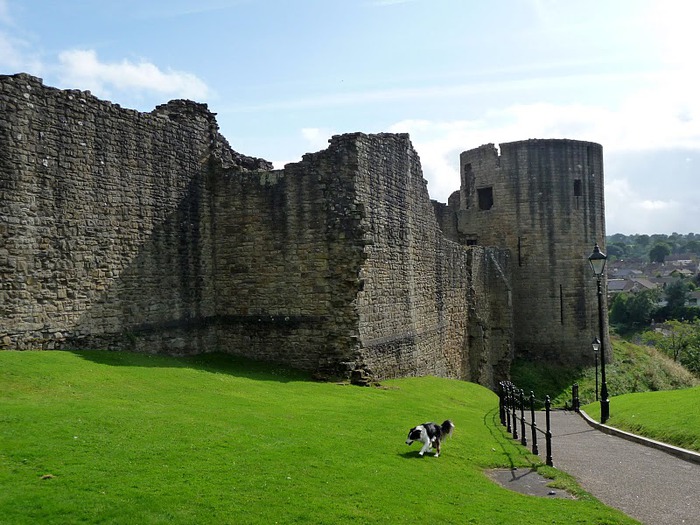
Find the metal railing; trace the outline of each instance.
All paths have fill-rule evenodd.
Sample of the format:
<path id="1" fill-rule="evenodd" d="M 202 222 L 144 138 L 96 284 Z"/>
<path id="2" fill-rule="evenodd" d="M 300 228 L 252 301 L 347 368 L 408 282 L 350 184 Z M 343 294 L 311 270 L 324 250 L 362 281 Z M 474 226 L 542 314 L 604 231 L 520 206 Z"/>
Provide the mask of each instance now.
<path id="1" fill-rule="evenodd" d="M 524 446 L 528 446 L 526 427 L 529 426 L 531 433 L 532 453 L 539 456 L 539 451 L 537 437 L 539 433 L 545 435 L 546 449 L 545 461 L 548 466 L 553 466 L 552 455 L 552 438 L 550 417 L 551 409 L 551 401 L 549 396 L 545 396 L 544 403 L 546 427 L 544 431 L 537 427 L 535 406 L 537 401 L 543 402 L 535 398 L 534 392 L 531 391 L 527 399 L 527 410 L 524 389 L 518 389 L 511 381 L 501 381 L 499 385 L 499 409 L 501 424 L 505 426 L 508 432 L 512 433 L 513 439 L 518 440 Z M 529 421 L 528 421 L 525 413 L 529 413 Z"/>

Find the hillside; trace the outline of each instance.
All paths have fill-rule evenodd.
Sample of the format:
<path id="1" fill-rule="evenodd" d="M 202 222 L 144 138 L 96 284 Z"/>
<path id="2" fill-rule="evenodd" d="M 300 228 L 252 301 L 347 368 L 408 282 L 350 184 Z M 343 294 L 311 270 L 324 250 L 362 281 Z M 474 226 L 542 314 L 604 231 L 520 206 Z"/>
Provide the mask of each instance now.
<path id="1" fill-rule="evenodd" d="M 563 472 L 545 467 L 507 434 L 498 421 L 497 395 L 473 383 L 428 377 L 388 381 L 379 388 L 363 388 L 340 384 L 312 382 L 303 374 L 220 355 L 181 359 L 124 353 L 92 352 L 4 352 L 0 353 L 0 522 L 20 524 L 106 523 L 172 524 L 183 523 L 415 523 L 416 517 L 432 523 L 541 524 L 544 515 L 551 524 L 589 523 L 626 524 L 637 523 L 579 490 Z M 578 499 L 533 497 L 510 491 L 491 481 L 484 471 L 495 468 L 533 468 L 555 478 L 558 487 L 565 483 Z M 418 456 L 418 447 L 405 445 L 407 429 L 419 423 L 450 418 L 457 428 L 439 458 Z"/>
<path id="2" fill-rule="evenodd" d="M 612 337 L 613 349 L 613 361 L 606 366 L 607 385 L 610 397 L 630 393 L 687 388 L 700 384 L 700 381 L 684 368 L 653 348 L 634 344 L 617 337 Z M 595 365 L 591 355 L 591 365 L 587 367 L 571 369 L 539 363 L 516 361 L 512 368 L 512 382 L 527 392 L 534 391 L 538 399 L 550 394 L 553 406 L 564 406 L 571 403 L 571 388 L 574 383 L 578 383 L 580 403 L 585 404 L 595 401 Z M 600 380 L 600 367 L 598 371 Z"/>

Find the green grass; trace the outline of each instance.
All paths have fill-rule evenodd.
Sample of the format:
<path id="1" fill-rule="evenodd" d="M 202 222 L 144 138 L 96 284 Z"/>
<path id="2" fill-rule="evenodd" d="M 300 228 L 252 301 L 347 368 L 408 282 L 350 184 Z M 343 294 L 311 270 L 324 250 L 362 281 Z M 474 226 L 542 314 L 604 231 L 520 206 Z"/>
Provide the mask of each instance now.
<path id="1" fill-rule="evenodd" d="M 700 386 L 681 390 L 650 392 L 617 396 L 611 400 L 609 425 L 657 440 L 691 450 L 700 452 L 700 403 Z M 600 420 L 600 403 L 593 403 L 582 407 L 593 419 Z"/>
<path id="2" fill-rule="evenodd" d="M 690 372 L 653 348 L 642 346 L 614 337 L 612 341 L 613 345 L 613 361 L 606 365 L 607 384 L 610 397 L 631 393 L 689 388 L 699 384 L 698 378 L 694 377 Z M 595 366 L 592 358 L 590 367 L 580 368 L 565 368 L 538 362 L 515 361 L 512 368 L 512 382 L 529 393 L 532 389 L 538 398 L 543 399 L 545 395 L 549 395 L 555 408 L 571 404 L 572 384 L 578 383 L 580 404 L 583 405 L 595 401 Z"/>
<path id="3" fill-rule="evenodd" d="M 381 389 L 311 382 L 302 374 L 218 355 L 182 359 L 107 352 L 4 352 L 0 353 L 0 522 L 11 524 L 115 523 L 119 524 L 198 523 L 413 523 L 417 520 L 435 523 L 522 524 L 630 524 L 636 522 L 581 491 L 564 473 L 542 466 L 541 460 L 512 440 L 498 422 L 497 397 L 491 391 L 470 383 L 429 377 L 386 381 Z M 536 498 L 508 491 L 486 478 L 485 468 L 534 467 L 579 494 L 577 500 Z M 404 445 L 405 433 L 413 424 L 449 417 L 457 424 L 454 436 L 445 446 L 440 458 L 417 456 L 418 448 Z"/>

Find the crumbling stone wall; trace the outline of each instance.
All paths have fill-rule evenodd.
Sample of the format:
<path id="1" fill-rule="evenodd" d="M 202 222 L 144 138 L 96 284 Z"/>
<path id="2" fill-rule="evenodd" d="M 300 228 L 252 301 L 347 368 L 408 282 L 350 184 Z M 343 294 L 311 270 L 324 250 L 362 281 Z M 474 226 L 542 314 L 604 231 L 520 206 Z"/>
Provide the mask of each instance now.
<path id="1" fill-rule="evenodd" d="M 331 138 L 329 148 L 275 171 L 267 161 L 243 156 L 230 149 L 205 105 L 176 100 L 145 113 L 124 109 L 79 91 L 62 91 L 43 86 L 41 80 L 23 74 L 0 78 L 0 277 L 0 348 L 106 348 L 182 354 L 219 350 L 283 363 L 327 374 L 369 369 L 376 378 L 428 374 L 474 379 L 488 385 L 506 376 L 511 350 L 507 255 L 497 249 L 469 248 L 446 239 L 439 229 L 415 152 L 407 136 L 350 134 Z"/>
<path id="2" fill-rule="evenodd" d="M 140 328 L 162 324 L 183 325 L 215 307 L 205 279 L 210 233 L 200 219 L 206 202 L 206 175 L 212 162 L 243 170 L 270 167 L 268 162 L 236 155 L 218 133 L 215 119 L 206 106 L 177 100 L 146 114 L 124 109 L 82 91 L 62 91 L 44 86 L 39 79 L 23 74 L 0 78 L 0 111 L 2 218 L 0 225 L 0 250 L 2 346 L 16 348 L 98 345 L 119 348 L 134 342 L 133 334 Z M 170 338 L 168 348 L 194 348 L 193 342 Z"/>
<path id="3" fill-rule="evenodd" d="M 512 253 L 511 274 L 514 318 L 515 354 L 531 360 L 543 359 L 569 365 L 590 365 L 592 357 L 591 342 L 598 333 L 597 285 L 587 260 L 596 242 L 604 248 L 605 232 L 603 160 L 602 147 L 596 143 L 574 140 L 551 139 L 522 141 L 500 144 L 500 152 L 491 144 L 463 152 L 460 157 L 462 181 L 460 190 L 449 207 L 456 212 L 458 236 L 481 245 L 501 246 Z M 607 308 L 604 303 L 604 319 L 607 320 Z M 608 333 L 606 322 L 602 333 Z"/>
<path id="4" fill-rule="evenodd" d="M 398 376 L 430 374 L 467 379 L 492 384 L 494 376 L 507 377 L 511 355 L 512 323 L 510 310 L 494 308 L 492 301 L 507 304 L 506 263 L 502 272 L 493 272 L 485 266 L 487 262 L 504 255 L 499 250 L 477 247 L 469 248 L 446 239 L 437 222 L 417 155 L 407 135 L 375 135 L 358 138 L 359 153 L 358 194 L 365 205 L 364 227 L 368 241 L 366 262 L 362 269 L 363 289 L 358 296 L 360 319 L 360 340 L 365 363 L 371 370 L 381 370 L 383 375 Z M 482 330 L 478 339 L 473 335 L 472 328 L 480 325 Z M 489 336 L 501 330 L 504 338 Z"/>

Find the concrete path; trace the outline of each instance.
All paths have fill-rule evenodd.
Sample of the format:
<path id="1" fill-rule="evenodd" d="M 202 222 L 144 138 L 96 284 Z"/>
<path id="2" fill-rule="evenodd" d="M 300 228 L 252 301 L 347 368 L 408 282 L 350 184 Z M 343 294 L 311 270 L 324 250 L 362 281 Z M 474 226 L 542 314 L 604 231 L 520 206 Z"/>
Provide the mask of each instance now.
<path id="1" fill-rule="evenodd" d="M 646 525 L 700 525 L 700 464 L 682 459 L 663 451 L 597 430 L 588 424 L 582 415 L 567 411 L 552 411 L 551 416 L 552 440 L 552 455 L 554 466 L 575 477 L 584 489 L 609 506 L 619 509 Z"/>

